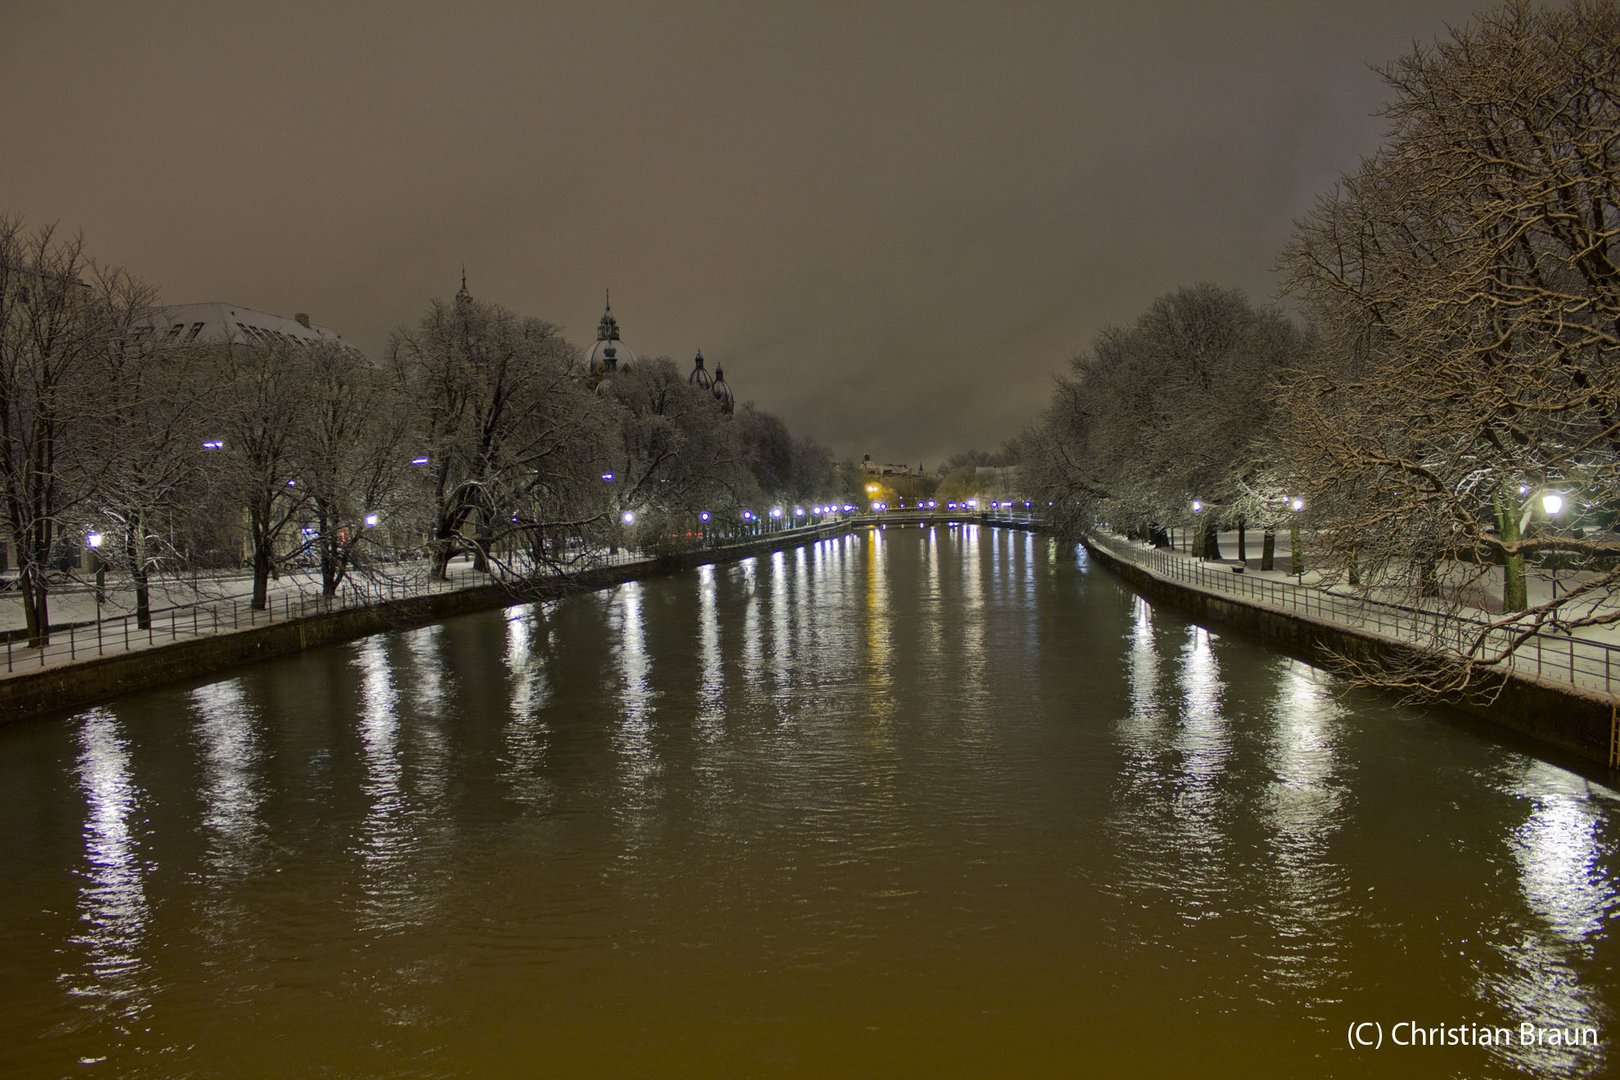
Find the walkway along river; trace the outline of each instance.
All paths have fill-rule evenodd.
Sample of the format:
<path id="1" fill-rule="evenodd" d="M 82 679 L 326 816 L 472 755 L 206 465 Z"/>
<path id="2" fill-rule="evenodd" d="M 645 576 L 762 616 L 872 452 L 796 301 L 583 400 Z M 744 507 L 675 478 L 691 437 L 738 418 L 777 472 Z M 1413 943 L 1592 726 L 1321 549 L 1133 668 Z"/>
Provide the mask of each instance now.
<path id="1" fill-rule="evenodd" d="M 955 1075 L 1612 1076 L 1620 975 L 1620 799 L 1612 789 L 1458 719 L 1344 689 L 1310 666 L 1146 603 L 1074 547 L 1037 534 L 940 525 L 847 535 L 742 561 L 307 651 L 87 709 L 70 719 L 0 728 L 0 792 L 4 793 L 0 1074 L 11 1076 Z"/>

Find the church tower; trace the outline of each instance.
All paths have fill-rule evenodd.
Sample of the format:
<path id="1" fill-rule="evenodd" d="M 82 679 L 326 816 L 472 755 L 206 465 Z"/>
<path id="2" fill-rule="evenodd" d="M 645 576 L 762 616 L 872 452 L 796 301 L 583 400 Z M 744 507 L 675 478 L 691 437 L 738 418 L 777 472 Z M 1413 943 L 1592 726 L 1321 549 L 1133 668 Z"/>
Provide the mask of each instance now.
<path id="1" fill-rule="evenodd" d="M 604 313 L 599 322 L 597 339 L 587 356 L 587 369 L 590 376 L 596 378 L 610 375 L 619 370 L 629 370 L 635 362 L 635 353 L 621 340 L 618 323 L 612 312 L 610 294 L 605 294 L 606 300 Z"/>

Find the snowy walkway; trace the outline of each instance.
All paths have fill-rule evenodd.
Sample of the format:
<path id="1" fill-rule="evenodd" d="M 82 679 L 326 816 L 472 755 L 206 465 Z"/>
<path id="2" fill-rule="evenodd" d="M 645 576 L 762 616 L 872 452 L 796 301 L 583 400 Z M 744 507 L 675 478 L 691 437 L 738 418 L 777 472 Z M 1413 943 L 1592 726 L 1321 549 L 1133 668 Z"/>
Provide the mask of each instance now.
<path id="1" fill-rule="evenodd" d="M 1364 590 L 1323 584 L 1318 576 L 1308 571 L 1298 580 L 1284 569 L 1259 572 L 1257 559 L 1246 560 L 1242 573 L 1234 572 L 1238 560 L 1203 561 L 1178 550 L 1157 549 L 1115 534 L 1092 532 L 1088 538 L 1114 556 L 1167 581 L 1314 619 L 1408 645 L 1463 651 L 1470 639 L 1484 633 L 1488 652 L 1506 648 L 1514 634 L 1509 629 L 1487 630 L 1486 623 L 1500 619 L 1484 608 L 1466 609 L 1458 613 L 1422 609 L 1366 595 Z M 1544 632 L 1529 635 L 1502 667 L 1518 676 L 1592 692 L 1620 700 L 1620 627 L 1585 627 L 1572 634 Z M 1543 576 L 1530 580 L 1531 603 L 1550 599 L 1555 582 Z M 1288 567 L 1287 535 L 1277 536 L 1276 567 Z M 1222 534 L 1221 550 L 1236 555 L 1235 534 Z M 1479 599 L 1500 605 L 1500 580 L 1494 598 L 1487 594 Z M 1251 534 L 1249 551 L 1258 551 L 1258 540 Z"/>
<path id="2" fill-rule="evenodd" d="M 271 583 L 268 610 L 251 609 L 252 576 L 234 573 L 153 584 L 151 626 L 139 627 L 133 613 L 134 596 L 127 582 L 109 582 L 99 603 L 93 586 L 78 583 L 53 589 L 49 597 L 52 641 L 42 649 L 30 647 L 20 632 L 26 624 L 20 595 L 14 588 L 0 594 L 0 633 L 7 634 L 0 660 L 0 677 L 68 665 L 91 659 L 165 645 L 175 641 L 248 630 L 258 626 L 379 603 L 483 587 L 503 580 L 473 569 L 468 561 L 452 563 L 446 581 L 431 580 L 426 561 L 386 565 L 344 581 L 334 598 L 321 597 L 319 577 L 304 573 L 284 575 Z M 631 552 L 601 553 L 580 561 L 577 570 L 652 562 L 652 558 Z"/>

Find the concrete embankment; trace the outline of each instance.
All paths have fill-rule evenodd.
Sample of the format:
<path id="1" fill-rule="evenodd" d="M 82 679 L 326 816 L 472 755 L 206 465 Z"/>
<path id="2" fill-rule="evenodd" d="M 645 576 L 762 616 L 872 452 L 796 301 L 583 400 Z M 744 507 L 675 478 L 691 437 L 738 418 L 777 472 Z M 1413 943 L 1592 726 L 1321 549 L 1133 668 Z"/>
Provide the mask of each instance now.
<path id="1" fill-rule="evenodd" d="M 1293 655 L 1331 669 L 1341 657 L 1361 661 L 1403 661 L 1418 655 L 1414 647 L 1292 612 L 1284 612 L 1164 580 L 1141 567 L 1118 558 L 1100 545 L 1082 540 L 1092 558 L 1127 581 L 1138 592 L 1186 611 L 1197 619 L 1223 625 L 1263 638 Z M 1614 704 L 1609 698 L 1523 678 L 1492 675 L 1482 686 L 1482 701 L 1447 701 L 1453 707 L 1571 751 L 1589 760 L 1610 766 Z"/>
<path id="2" fill-rule="evenodd" d="M 602 566 L 564 577 L 515 586 L 496 584 L 408 598 L 302 618 L 279 621 L 248 629 L 208 636 L 6 676 L 0 680 L 0 721 L 15 721 L 69 711 L 161 685 L 221 672 L 234 666 L 389 631 L 419 627 L 456 616 L 608 587 L 633 579 L 671 574 L 706 564 L 740 560 L 840 534 L 844 527 L 801 528 L 726 548 L 669 555 L 652 561 Z"/>

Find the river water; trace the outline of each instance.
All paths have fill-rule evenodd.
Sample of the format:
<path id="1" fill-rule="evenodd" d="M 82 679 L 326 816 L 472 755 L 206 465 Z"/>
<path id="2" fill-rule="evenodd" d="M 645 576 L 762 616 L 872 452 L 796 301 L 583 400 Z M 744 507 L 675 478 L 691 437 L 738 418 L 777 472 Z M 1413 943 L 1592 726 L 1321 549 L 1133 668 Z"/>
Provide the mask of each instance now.
<path id="1" fill-rule="evenodd" d="M 1611 1076 L 1620 1071 L 1620 799 L 1613 790 L 1464 720 L 1345 688 L 1313 667 L 1146 603 L 1070 545 L 1029 533 L 941 526 L 887 530 L 268 661 L 210 681 L 135 695 L 70 719 L 0 728 L 0 1074 L 9 1077 L 794 1075 Z"/>

